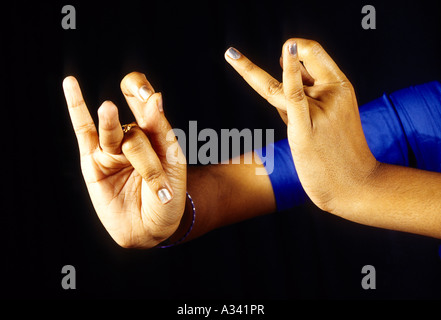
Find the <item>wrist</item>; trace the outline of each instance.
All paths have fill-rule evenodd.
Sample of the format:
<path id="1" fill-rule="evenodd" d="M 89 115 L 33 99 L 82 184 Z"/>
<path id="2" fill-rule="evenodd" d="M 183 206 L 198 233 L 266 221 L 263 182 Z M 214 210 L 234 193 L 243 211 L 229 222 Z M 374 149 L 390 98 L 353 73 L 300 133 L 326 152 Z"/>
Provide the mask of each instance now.
<path id="1" fill-rule="evenodd" d="M 370 196 L 373 186 L 375 186 L 378 175 L 382 167 L 382 163 L 374 159 L 370 164 L 362 169 L 356 169 L 357 174 L 352 177 L 349 182 L 344 184 L 344 186 L 340 188 L 340 192 L 336 193 L 330 204 L 330 210 L 325 210 L 327 211 L 345 218 L 352 220 L 351 216 L 363 213 L 367 204 L 366 202 L 372 201 Z"/>
<path id="2" fill-rule="evenodd" d="M 185 206 L 184 211 L 179 224 L 177 228 L 173 234 L 167 239 L 159 244 L 158 246 L 163 248 L 172 246 L 182 242 L 189 239 L 186 238 L 190 233 L 193 228 L 195 221 L 195 215 L 196 213 L 194 204 L 191 196 L 187 193 Z"/>

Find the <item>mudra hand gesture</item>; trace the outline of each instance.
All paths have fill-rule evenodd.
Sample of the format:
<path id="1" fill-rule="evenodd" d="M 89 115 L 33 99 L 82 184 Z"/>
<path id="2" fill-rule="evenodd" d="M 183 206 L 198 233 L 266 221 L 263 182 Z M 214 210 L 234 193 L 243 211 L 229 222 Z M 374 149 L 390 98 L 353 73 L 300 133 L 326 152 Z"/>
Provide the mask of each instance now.
<path id="1" fill-rule="evenodd" d="M 283 68 L 282 82 L 278 81 L 232 47 L 225 54 L 227 60 L 257 92 L 276 108 L 287 125 L 287 135 L 292 156 L 301 184 L 312 201 L 321 209 L 353 221 L 373 226 L 410 232 L 437 237 L 441 236 L 440 194 L 441 186 L 441 177 L 439 173 L 392 165 L 377 161 L 369 148 L 363 131 L 355 93 L 352 84 L 319 43 L 311 40 L 295 38 L 287 40 L 282 49 L 281 63 Z"/>
<path id="2" fill-rule="evenodd" d="M 121 89 L 136 119 L 137 125 L 127 125 L 125 134 L 119 121 L 117 108 L 111 101 L 105 101 L 98 110 L 99 125 L 97 129 L 85 103 L 77 80 L 73 77 L 68 77 L 62 82 L 73 127 L 78 141 L 82 172 L 94 207 L 101 221 L 114 240 L 123 247 L 150 248 L 167 239 L 174 234 L 180 223 L 186 204 L 186 165 L 185 157 L 175 140 L 165 138 L 172 128 L 165 117 L 163 110 L 161 93 L 156 93 L 143 74 L 132 72 L 121 81 Z M 172 144 L 175 152 L 167 155 L 167 150 Z M 175 161 L 166 161 L 169 156 L 176 157 Z"/>
<path id="3" fill-rule="evenodd" d="M 116 242 L 123 247 L 152 248 L 167 239 L 172 243 L 178 243 L 183 239 L 190 239 L 219 227 L 275 211 L 276 203 L 271 182 L 267 175 L 255 175 L 256 168 L 262 169 L 262 163 L 201 166 L 187 168 L 184 155 L 163 112 L 161 94 L 155 92 L 143 74 L 134 72 L 126 76 L 121 83 L 122 91 L 136 119 L 136 124 L 127 126 L 125 135 L 118 119 L 118 110 L 112 102 L 104 102 L 98 111 L 99 125 L 97 130 L 86 106 L 76 79 L 72 77 L 66 78 L 63 84 L 74 129 L 78 139 L 82 171 L 96 212 L 107 230 Z M 287 125 L 287 134 L 293 161 L 303 188 L 314 203 L 322 209 L 349 220 L 372 226 L 415 233 L 440 238 L 440 206 L 441 174 L 378 162 L 370 151 L 362 127 L 354 89 L 348 79 L 332 59 L 316 41 L 296 38 L 288 40 L 283 46 L 281 62 L 283 69 L 282 83 L 278 81 L 232 47 L 227 51 L 225 57 L 253 88 L 276 108 Z M 187 189 L 195 197 L 198 210 L 198 222 L 194 223 L 195 212 L 193 202 L 185 196 Z"/>

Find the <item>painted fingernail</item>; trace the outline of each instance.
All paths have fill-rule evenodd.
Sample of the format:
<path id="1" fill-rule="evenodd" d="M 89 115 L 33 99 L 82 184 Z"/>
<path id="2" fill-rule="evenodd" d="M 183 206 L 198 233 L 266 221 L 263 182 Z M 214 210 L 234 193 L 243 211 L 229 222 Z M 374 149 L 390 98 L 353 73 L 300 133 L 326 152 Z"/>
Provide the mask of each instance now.
<path id="1" fill-rule="evenodd" d="M 228 56 L 232 59 L 236 60 L 240 58 L 241 55 L 235 48 L 231 47 L 226 51 L 228 52 L 226 52 Z"/>
<path id="2" fill-rule="evenodd" d="M 146 85 L 142 85 L 144 86 L 140 87 L 138 91 L 139 95 L 143 101 L 146 101 L 153 93 Z"/>
<path id="3" fill-rule="evenodd" d="M 158 197 L 160 200 L 162 204 L 164 204 L 170 201 L 172 198 L 171 194 L 169 190 L 165 188 L 163 188 L 158 191 Z"/>
<path id="4" fill-rule="evenodd" d="M 295 42 L 291 43 L 288 47 L 289 53 L 292 55 L 296 55 L 297 53 L 297 44 L 298 43 Z"/>

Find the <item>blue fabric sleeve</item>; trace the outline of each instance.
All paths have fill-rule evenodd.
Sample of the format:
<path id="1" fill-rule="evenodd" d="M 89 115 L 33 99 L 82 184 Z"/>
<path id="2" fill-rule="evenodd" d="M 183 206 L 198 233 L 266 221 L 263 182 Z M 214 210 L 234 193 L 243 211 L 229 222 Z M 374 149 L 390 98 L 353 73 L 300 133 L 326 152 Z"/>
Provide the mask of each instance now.
<path id="1" fill-rule="evenodd" d="M 415 157 L 417 168 L 430 171 L 441 172 L 441 82 L 432 82 L 423 85 L 415 86 L 395 92 L 390 95 L 390 99 L 394 106 L 401 122 L 409 145 Z"/>
<path id="2" fill-rule="evenodd" d="M 432 171 L 441 172 L 441 84 L 437 80 L 426 84 L 410 87 L 379 98 L 360 107 L 360 117 L 367 142 L 373 154 L 379 162 L 407 166 L 414 166 L 421 169 Z M 272 160 L 262 156 L 267 147 L 254 151 L 260 156 L 266 167 L 273 169 L 269 176 L 272 184 L 278 211 L 285 210 L 304 203 L 307 197 L 302 187 L 295 169 L 287 139 L 271 144 L 274 149 L 274 156 Z"/>
<path id="3" fill-rule="evenodd" d="M 307 196 L 300 182 L 296 171 L 287 139 L 284 139 L 270 145 L 273 147 L 273 157 L 263 157 L 261 153 L 265 153 L 268 146 L 254 150 L 260 157 L 266 168 L 272 168 L 272 171 L 269 175 L 275 197 L 277 209 L 279 211 L 287 209 L 306 202 Z"/>

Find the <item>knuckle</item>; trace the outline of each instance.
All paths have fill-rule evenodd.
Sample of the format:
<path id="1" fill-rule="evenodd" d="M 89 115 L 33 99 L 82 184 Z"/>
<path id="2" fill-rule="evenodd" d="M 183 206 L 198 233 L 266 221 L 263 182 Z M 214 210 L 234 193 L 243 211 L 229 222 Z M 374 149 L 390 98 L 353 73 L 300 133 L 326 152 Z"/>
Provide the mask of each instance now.
<path id="1" fill-rule="evenodd" d="M 74 130 L 77 136 L 78 135 L 83 135 L 92 133 L 96 131 L 95 125 L 92 123 L 83 123 L 85 124 L 80 124 L 76 126 L 75 126 Z"/>
<path id="2" fill-rule="evenodd" d="M 307 48 L 309 48 L 311 50 L 317 50 L 321 49 L 321 47 L 320 43 L 314 40 L 308 40 L 307 43 Z"/>
<path id="3" fill-rule="evenodd" d="M 340 87 L 345 90 L 351 91 L 352 92 L 354 90 L 352 85 L 350 81 L 341 81 L 340 83 Z"/>
<path id="4" fill-rule="evenodd" d="M 124 137 L 123 143 L 122 144 L 122 148 L 124 152 L 132 153 L 136 153 L 142 151 L 144 148 L 144 144 L 145 142 L 143 138 L 140 134 L 136 133 L 137 130 L 131 129 Z"/>
<path id="5" fill-rule="evenodd" d="M 301 63 L 299 62 L 294 62 L 296 63 L 291 63 L 289 66 L 288 72 L 290 72 L 292 74 L 300 73 L 301 71 Z"/>
<path id="6" fill-rule="evenodd" d="M 301 88 L 297 88 L 293 89 L 288 92 L 287 93 L 287 98 L 293 102 L 299 102 L 305 99 L 305 94 L 302 86 Z"/>
<path id="7" fill-rule="evenodd" d="M 186 163 L 186 158 L 179 155 L 176 157 L 176 161 L 174 161 L 173 165 L 168 166 L 165 170 L 167 176 L 174 177 L 182 177 L 184 173 L 185 175 Z"/>
<path id="8" fill-rule="evenodd" d="M 73 99 L 70 101 L 69 102 L 69 107 L 72 109 L 74 109 L 82 107 L 86 105 L 85 100 L 82 98 L 78 98 L 80 99 Z"/>
<path id="9" fill-rule="evenodd" d="M 320 43 L 319 43 L 316 41 L 312 40 L 308 40 L 306 43 L 305 47 L 308 54 L 317 55 L 321 54 L 324 50 Z"/>
<path id="10" fill-rule="evenodd" d="M 116 139 L 114 140 L 112 140 L 106 141 L 106 147 L 109 148 L 115 149 L 119 149 L 120 145 L 120 141 Z"/>
<path id="11" fill-rule="evenodd" d="M 145 170 L 142 174 L 143 179 L 149 184 L 159 184 L 162 179 L 162 172 L 156 169 L 152 169 L 150 168 L 149 170 Z"/>
<path id="12" fill-rule="evenodd" d="M 269 96 L 271 96 L 277 94 L 281 92 L 283 87 L 282 83 L 274 79 L 269 79 L 266 85 L 265 91 L 266 91 Z"/>
<path id="13" fill-rule="evenodd" d="M 250 61 L 246 61 L 243 66 L 243 69 L 245 73 L 250 73 L 254 71 L 255 69 L 255 65 L 254 63 Z"/>

